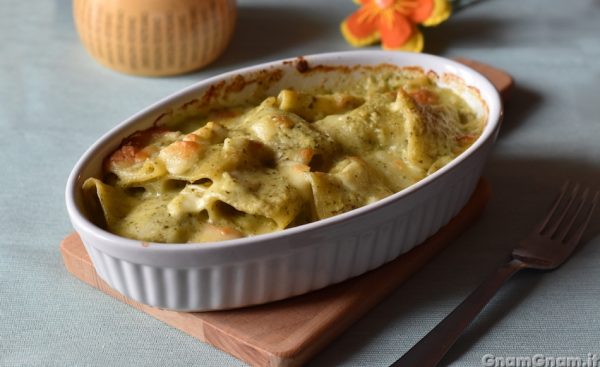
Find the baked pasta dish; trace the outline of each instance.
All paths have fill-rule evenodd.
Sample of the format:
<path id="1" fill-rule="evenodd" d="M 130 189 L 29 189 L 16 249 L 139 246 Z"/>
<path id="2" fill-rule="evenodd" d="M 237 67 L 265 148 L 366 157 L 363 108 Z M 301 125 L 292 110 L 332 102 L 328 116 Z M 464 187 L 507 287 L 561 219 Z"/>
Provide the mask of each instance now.
<path id="1" fill-rule="evenodd" d="M 471 145 L 483 130 L 484 118 L 473 111 L 465 100 L 451 90 L 438 86 L 434 79 L 419 70 L 391 68 L 366 76 L 340 90 L 325 88 L 318 90 L 284 89 L 259 101 L 203 109 L 202 113 L 133 133 L 105 161 L 101 177 L 87 179 L 83 185 L 88 211 L 97 223 L 112 233 L 136 240 L 165 243 L 212 242 L 267 233 L 331 217 L 382 199 L 413 184 L 441 168 Z"/>

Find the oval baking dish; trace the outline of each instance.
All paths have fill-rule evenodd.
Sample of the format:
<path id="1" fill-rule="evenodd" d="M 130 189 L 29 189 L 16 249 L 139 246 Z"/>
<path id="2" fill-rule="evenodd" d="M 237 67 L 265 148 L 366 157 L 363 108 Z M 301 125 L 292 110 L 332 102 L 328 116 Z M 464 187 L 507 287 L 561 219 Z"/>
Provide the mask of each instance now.
<path id="1" fill-rule="evenodd" d="M 182 311 L 200 311 L 233 308 L 273 301 L 305 293 L 354 277 L 388 262 L 422 242 L 450 220 L 464 206 L 475 187 L 499 129 L 502 113 L 500 98 L 496 90 L 486 78 L 462 64 L 433 55 L 377 51 L 351 51 L 316 55 L 274 62 L 230 72 L 198 83 L 154 104 L 115 127 L 88 149 L 73 169 L 66 186 L 66 204 L 72 224 L 80 236 L 100 277 L 111 286 L 129 298 L 156 307 Z M 196 244 L 169 244 L 149 243 L 123 238 L 100 228 L 87 219 L 81 189 L 82 184 L 88 177 L 100 175 L 103 160 L 128 136 L 136 131 L 160 124 L 175 116 L 188 115 L 205 105 L 230 105 L 254 95 L 271 95 L 284 88 L 326 85 L 340 79 L 351 80 L 354 66 L 377 65 L 381 64 L 420 68 L 437 80 L 438 84 L 451 88 L 462 97 L 477 111 L 487 117 L 483 133 L 467 150 L 441 169 L 412 186 L 377 202 L 330 218 L 273 233 L 220 242 Z"/>

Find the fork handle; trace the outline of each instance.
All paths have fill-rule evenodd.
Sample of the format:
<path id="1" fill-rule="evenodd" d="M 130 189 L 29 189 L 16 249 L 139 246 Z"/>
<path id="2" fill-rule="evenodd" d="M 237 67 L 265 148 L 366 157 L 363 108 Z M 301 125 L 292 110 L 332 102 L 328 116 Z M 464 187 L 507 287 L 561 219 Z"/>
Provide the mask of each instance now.
<path id="1" fill-rule="evenodd" d="M 459 305 L 442 321 L 398 360 L 390 366 L 397 367 L 408 367 L 417 366 L 428 367 L 437 365 L 466 328 L 495 294 L 504 283 L 513 275 L 520 270 L 526 267 L 524 263 L 516 259 L 513 259 L 499 268 L 481 284 Z"/>

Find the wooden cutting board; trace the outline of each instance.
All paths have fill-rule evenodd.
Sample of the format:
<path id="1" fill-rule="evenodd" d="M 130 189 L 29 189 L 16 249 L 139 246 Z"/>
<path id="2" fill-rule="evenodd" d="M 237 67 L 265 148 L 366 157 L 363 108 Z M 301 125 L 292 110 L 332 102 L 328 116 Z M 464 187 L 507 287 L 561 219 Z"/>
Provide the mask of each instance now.
<path id="1" fill-rule="evenodd" d="M 144 305 L 127 298 L 113 289 L 98 277 L 78 235 L 74 232 L 62 241 L 60 248 L 66 268 L 70 273 L 92 286 L 202 341 L 212 345 L 251 365 L 264 366 L 293 366 L 302 365 L 421 268 L 469 227 L 482 211 L 490 195 L 490 187 L 482 180 L 468 203 L 452 221 L 422 244 L 391 262 L 366 274 L 312 293 L 273 303 L 233 310 L 196 313 L 173 312 Z M 512 85 L 512 79 L 505 73 L 488 66 L 461 59 L 465 63 L 483 73 L 502 91 L 506 92 Z"/>

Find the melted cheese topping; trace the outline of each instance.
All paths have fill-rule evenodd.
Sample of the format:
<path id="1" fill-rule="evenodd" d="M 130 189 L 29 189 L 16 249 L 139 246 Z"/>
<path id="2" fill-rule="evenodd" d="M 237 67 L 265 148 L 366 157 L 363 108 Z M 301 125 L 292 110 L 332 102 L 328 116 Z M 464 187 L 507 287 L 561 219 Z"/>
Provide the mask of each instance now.
<path id="1" fill-rule="evenodd" d="M 106 160 L 104 180 L 89 178 L 83 186 L 91 212 L 97 212 L 97 221 L 110 231 L 122 236 L 145 241 L 172 243 L 218 241 L 275 231 L 333 216 L 375 202 L 413 184 L 442 167 L 468 147 L 482 131 L 483 121 L 460 97 L 449 90 L 438 87 L 433 81 L 422 75 L 416 78 L 399 75 L 371 81 L 351 90 L 320 93 L 310 93 L 286 89 L 254 106 L 238 106 L 201 116 L 172 129 L 154 128 L 134 134 Z"/>

